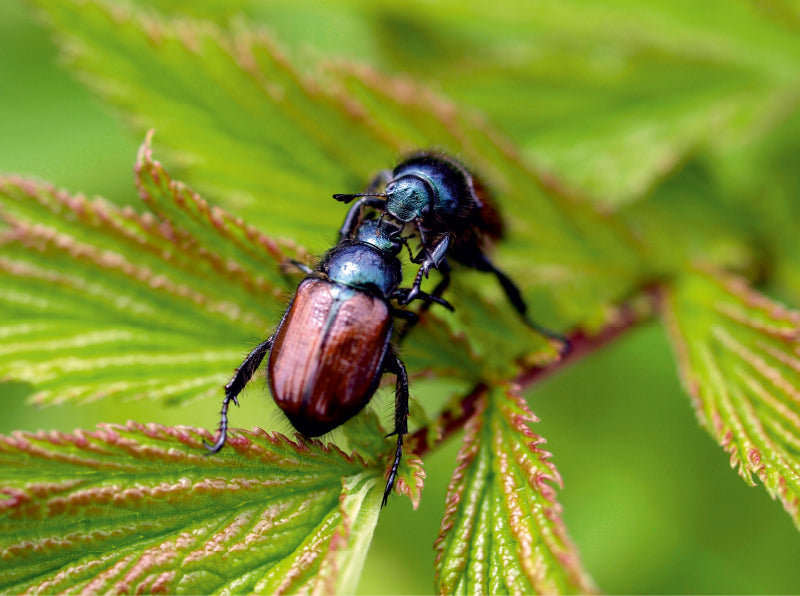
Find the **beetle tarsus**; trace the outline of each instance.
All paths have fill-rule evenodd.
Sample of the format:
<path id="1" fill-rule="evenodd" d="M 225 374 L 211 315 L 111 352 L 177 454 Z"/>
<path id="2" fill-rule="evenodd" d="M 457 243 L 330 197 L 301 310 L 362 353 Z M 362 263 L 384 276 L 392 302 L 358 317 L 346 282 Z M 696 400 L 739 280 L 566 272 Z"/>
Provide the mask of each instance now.
<path id="1" fill-rule="evenodd" d="M 223 401 L 220 424 L 218 428 L 219 436 L 213 445 L 204 440 L 203 443 L 208 452 L 207 455 L 214 454 L 220 451 L 227 439 L 227 426 L 228 428 L 227 411 L 229 402 L 227 399 Z"/>
<path id="2" fill-rule="evenodd" d="M 429 294 L 421 290 L 417 287 L 412 287 L 408 288 L 400 288 L 392 296 L 400 305 L 406 305 L 416 299 L 422 300 L 424 304 L 420 311 L 428 310 L 432 303 L 436 303 L 451 311 L 455 310 L 453 306 L 446 300 L 435 294 Z"/>
<path id="3" fill-rule="evenodd" d="M 209 455 L 216 453 L 223 447 L 227 439 L 228 419 L 227 414 L 230 402 L 233 401 L 235 405 L 239 405 L 235 396 L 230 396 L 226 395 L 223 402 L 220 414 L 220 423 L 218 428 L 219 436 L 215 443 L 211 444 L 204 440 L 203 443 L 207 450 Z"/>
<path id="4" fill-rule="evenodd" d="M 524 321 L 527 326 L 541 335 L 549 339 L 559 342 L 560 346 L 559 351 L 559 355 L 562 359 L 572 351 L 572 341 L 566 336 L 542 326 L 529 319 L 528 317 L 524 316 Z"/>
<path id="5" fill-rule="evenodd" d="M 423 274 L 423 268 L 421 267 L 418 271 L 414 280 L 410 288 L 404 289 L 405 296 L 400 301 L 401 304 L 405 305 L 420 297 L 423 293 L 421 289 L 421 286 Z"/>
<path id="6" fill-rule="evenodd" d="M 403 436 L 408 433 L 407 423 L 409 412 L 409 386 L 407 372 L 403 363 L 394 352 L 390 352 L 387 356 L 386 370 L 396 375 L 395 405 L 395 426 L 393 432 L 386 436 L 397 435 L 397 445 L 393 462 L 387 480 L 381 506 L 386 506 L 388 499 L 392 492 L 402 458 Z"/>
<path id="7" fill-rule="evenodd" d="M 428 310 L 433 302 L 441 304 L 440 297 L 449 285 L 450 281 L 450 266 L 446 258 L 439 263 L 439 271 L 442 278 L 431 293 L 429 294 L 430 300 L 425 302 L 420 309 L 420 314 Z M 418 322 L 418 318 L 408 321 L 399 334 L 401 341 L 408 333 Z M 448 303 L 444 305 L 448 310 L 455 311 L 454 307 Z"/>
<path id="8" fill-rule="evenodd" d="M 388 503 L 388 500 L 393 490 L 394 484 L 402 457 L 403 434 L 398 434 L 397 445 L 394 458 L 391 469 L 388 476 L 382 499 L 381 507 L 385 507 Z"/>
<path id="9" fill-rule="evenodd" d="M 225 393 L 220 414 L 219 437 L 213 445 L 203 441 L 210 454 L 217 453 L 224 445 L 227 439 L 228 419 L 227 413 L 231 402 L 239 407 L 238 396 L 255 373 L 267 352 L 272 348 L 273 337 L 270 337 L 252 350 L 238 368 L 231 379 L 225 386 Z"/>
<path id="10" fill-rule="evenodd" d="M 476 257 L 474 265 L 477 270 L 487 272 L 493 273 L 501 285 L 509 301 L 521 317 L 526 326 L 543 336 L 549 339 L 555 340 L 561 344 L 561 348 L 559 352 L 562 357 L 566 356 L 571 350 L 572 346 L 570 340 L 565 336 L 539 324 L 530 319 L 527 314 L 527 305 L 524 301 L 520 291 L 516 284 L 501 270 L 494 265 L 486 255 L 481 253 Z"/>

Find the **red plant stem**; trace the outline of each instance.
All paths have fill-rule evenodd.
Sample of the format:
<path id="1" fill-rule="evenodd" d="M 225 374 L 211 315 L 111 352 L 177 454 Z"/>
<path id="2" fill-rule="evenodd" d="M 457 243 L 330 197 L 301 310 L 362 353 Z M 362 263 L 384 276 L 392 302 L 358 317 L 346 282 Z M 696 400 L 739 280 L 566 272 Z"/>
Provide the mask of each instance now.
<path id="1" fill-rule="evenodd" d="M 629 330 L 652 317 L 661 301 L 661 287 L 651 286 L 643 289 L 641 296 L 647 299 L 649 309 L 634 308 L 632 301 L 620 306 L 612 319 L 598 334 L 590 335 L 581 329 L 568 335 L 572 349 L 568 354 L 556 362 L 532 366 L 520 373 L 513 382 L 521 389 L 527 388 L 612 342 Z M 482 382 L 475 385 L 471 392 L 462 398 L 457 408 L 452 408 L 443 412 L 435 423 L 439 431 L 434 438 L 430 441 L 429 426 L 424 427 L 411 434 L 406 441 L 410 451 L 421 457 L 445 441 L 451 436 L 463 428 L 467 421 L 475 414 L 477 402 L 487 394 L 488 386 Z"/>
<path id="2" fill-rule="evenodd" d="M 475 412 L 477 403 L 488 391 L 488 386 L 483 383 L 477 383 L 471 392 L 462 398 L 456 408 L 445 410 L 434 423 L 439 431 L 433 441 L 429 441 L 429 426 L 421 428 L 410 435 L 406 440 L 407 450 L 421 457 L 442 443 L 455 433 L 463 428 L 466 421 L 470 419 Z"/>

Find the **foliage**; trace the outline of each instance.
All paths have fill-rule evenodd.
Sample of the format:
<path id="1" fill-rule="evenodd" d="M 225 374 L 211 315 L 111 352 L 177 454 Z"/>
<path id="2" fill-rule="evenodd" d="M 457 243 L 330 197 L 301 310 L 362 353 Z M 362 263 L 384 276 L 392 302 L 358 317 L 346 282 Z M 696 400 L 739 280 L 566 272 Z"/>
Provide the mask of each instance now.
<path id="1" fill-rule="evenodd" d="M 104 425 L 95 432 L 71 434 L 18 434 L 5 440 L 0 448 L 4 465 L 23 464 L 6 477 L 3 507 L 7 514 L 3 526 L 7 546 L 4 550 L 4 589 L 8 591 L 159 592 L 209 593 L 224 590 L 248 592 L 350 591 L 366 552 L 357 543 L 369 538 L 377 521 L 381 479 L 377 469 L 365 473 L 367 462 L 316 442 L 292 442 L 278 435 L 240 434 L 231 444 L 235 447 L 218 458 L 206 458 L 197 430 L 130 424 L 125 427 Z M 58 482 L 41 481 L 57 475 Z"/>
<path id="2" fill-rule="evenodd" d="M 143 136 L 134 176 L 141 204 L 124 207 L 14 175 L 0 177 L 0 378 L 27 386 L 31 403 L 65 407 L 83 402 L 146 398 L 160 404 L 218 403 L 220 387 L 251 342 L 270 330 L 299 278 L 287 265 L 292 258 L 307 261 L 327 248 L 344 213 L 330 194 L 358 191 L 374 172 L 414 147 L 438 146 L 461 157 L 484 176 L 507 217 L 509 229 L 496 258 L 519 283 L 537 319 L 569 332 L 576 350 L 560 362 L 553 346 L 523 328 L 490 279 L 460 270 L 448 294 L 456 313 L 430 311 L 401 347 L 415 387 L 434 377 L 448 401 L 440 408 L 418 404 L 397 490 L 419 506 L 424 483 L 423 459 L 461 428 L 465 430 L 436 546 L 436 588 L 441 592 L 587 592 L 595 589 L 567 532 L 555 493 L 562 479 L 530 425 L 537 421 L 517 392 L 659 314 L 670 334 L 683 380 L 702 423 L 749 484 L 761 482 L 800 528 L 800 314 L 777 300 L 800 306 L 797 269 L 797 179 L 784 150 L 799 147 L 800 45 L 788 3 L 707 2 L 700 11 L 688 4 L 623 0 L 485 4 L 417 3 L 304 2 L 302 8 L 247 2 L 146 2 L 118 5 L 102 0 L 52 0 L 34 2 L 73 70 Z M 342 592 L 354 591 L 379 514 L 382 477 L 393 449 L 373 413 L 365 412 L 337 432 L 336 445 L 260 431 L 235 431 L 220 456 L 206 457 L 201 444 L 208 430 L 129 423 L 73 433 L 13 433 L 0 442 L 1 584 L 5 591 Z M 353 33 L 330 40 L 323 53 L 306 48 L 331 14 Z M 245 404 L 231 415 L 234 426 L 247 413 Z"/>

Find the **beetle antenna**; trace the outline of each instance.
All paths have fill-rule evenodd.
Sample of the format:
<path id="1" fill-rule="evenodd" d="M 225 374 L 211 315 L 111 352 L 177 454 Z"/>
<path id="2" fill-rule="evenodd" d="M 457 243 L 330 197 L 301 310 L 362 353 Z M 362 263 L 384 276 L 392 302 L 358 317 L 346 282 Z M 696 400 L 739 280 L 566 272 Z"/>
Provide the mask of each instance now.
<path id="1" fill-rule="evenodd" d="M 390 230 L 388 234 L 390 238 L 397 238 L 399 242 L 403 243 L 407 243 L 407 238 L 406 238 L 401 235 L 403 230 L 395 228 L 394 230 Z"/>
<path id="2" fill-rule="evenodd" d="M 336 200 L 341 202 L 348 203 L 356 198 L 363 197 L 374 197 L 387 199 L 387 195 L 384 193 L 354 193 L 352 194 L 334 194 L 333 197 Z"/>
<path id="3" fill-rule="evenodd" d="M 409 236 L 407 237 L 402 237 L 401 239 L 403 244 L 406 248 L 408 251 L 409 255 L 409 259 L 413 262 L 414 256 L 410 245 L 408 241 L 409 239 L 413 237 L 414 236 Z"/>

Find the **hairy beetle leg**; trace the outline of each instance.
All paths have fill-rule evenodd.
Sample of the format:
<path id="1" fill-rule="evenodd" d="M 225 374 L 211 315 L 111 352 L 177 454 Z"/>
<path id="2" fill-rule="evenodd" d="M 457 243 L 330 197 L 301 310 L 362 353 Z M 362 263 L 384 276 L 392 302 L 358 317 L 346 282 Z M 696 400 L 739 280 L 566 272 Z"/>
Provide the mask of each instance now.
<path id="1" fill-rule="evenodd" d="M 388 499 L 392 492 L 394 484 L 402 457 L 403 435 L 399 433 L 397 440 L 397 445 L 394 458 L 384 491 L 381 504 L 381 507 L 385 507 L 388 503 Z"/>
<path id="2" fill-rule="evenodd" d="M 408 433 L 407 422 L 409 411 L 409 386 L 407 372 L 403 363 L 393 351 L 387 355 L 386 371 L 396 374 L 395 411 L 395 430 L 387 436 L 397 435 L 397 445 L 395 454 L 385 487 L 381 507 L 387 506 L 388 499 L 392 492 L 402 458 L 403 436 Z"/>
<path id="3" fill-rule="evenodd" d="M 220 415 L 219 436 L 214 445 L 204 442 L 209 454 L 217 453 L 224 445 L 227 439 L 228 421 L 227 413 L 231 400 L 238 408 L 239 404 L 237 397 L 251 379 L 260 365 L 265 355 L 272 348 L 273 337 L 270 337 L 252 350 L 237 369 L 233 377 L 225 386 L 225 394 Z"/>

